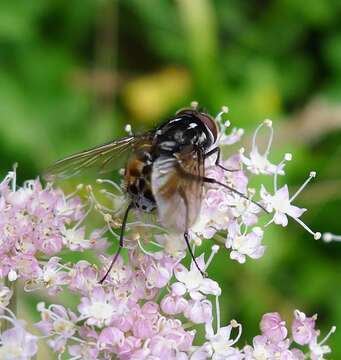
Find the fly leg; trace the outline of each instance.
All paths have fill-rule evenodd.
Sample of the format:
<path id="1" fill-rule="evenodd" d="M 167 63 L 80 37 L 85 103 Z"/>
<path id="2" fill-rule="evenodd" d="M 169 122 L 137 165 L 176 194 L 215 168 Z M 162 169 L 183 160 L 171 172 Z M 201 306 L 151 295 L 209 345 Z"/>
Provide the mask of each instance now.
<path id="1" fill-rule="evenodd" d="M 215 160 L 215 165 L 217 166 L 225 171 L 232 172 L 236 172 L 241 170 L 239 169 L 229 169 L 220 164 L 220 160 L 221 150 L 219 146 L 211 150 L 207 153 L 206 153 L 204 157 L 205 159 L 217 153 L 216 162 Z"/>
<path id="2" fill-rule="evenodd" d="M 119 245 L 119 246 L 112 260 L 108 270 L 107 271 L 103 277 L 99 282 L 101 284 L 103 283 L 109 274 L 119 255 L 123 247 L 124 238 L 124 234 L 128 217 L 128 215 L 130 211 L 133 207 L 133 203 L 130 203 L 126 210 L 124 215 L 122 224 L 120 232 Z"/>
<path id="3" fill-rule="evenodd" d="M 203 177 L 201 178 L 204 183 L 207 183 L 216 184 L 225 188 L 232 192 L 236 193 L 237 194 L 241 197 L 245 199 L 250 201 L 256 205 L 260 208 L 267 213 L 269 213 L 269 212 L 264 206 L 257 202 L 253 200 L 246 195 L 230 186 L 225 184 L 218 181 L 213 178 L 205 177 Z"/>
<path id="4" fill-rule="evenodd" d="M 190 173 L 184 170 L 180 167 L 178 167 L 178 169 L 184 177 L 188 178 L 194 181 L 198 181 L 199 180 L 205 183 L 209 183 L 218 185 L 223 187 L 245 199 L 248 200 L 263 210 L 264 212 L 269 213 L 269 212 L 264 206 L 250 198 L 248 196 L 232 187 L 226 184 L 220 182 L 213 178 L 206 177 L 204 176 L 200 176 L 193 174 Z"/>
<path id="5" fill-rule="evenodd" d="M 186 230 L 184 233 L 184 237 L 188 250 L 193 261 L 202 276 L 205 276 L 205 272 L 201 269 L 196 261 L 196 260 L 189 242 L 188 226 L 189 220 L 188 201 L 186 195 L 183 190 L 184 189 L 180 189 L 179 193 L 184 202 L 186 209 Z"/>

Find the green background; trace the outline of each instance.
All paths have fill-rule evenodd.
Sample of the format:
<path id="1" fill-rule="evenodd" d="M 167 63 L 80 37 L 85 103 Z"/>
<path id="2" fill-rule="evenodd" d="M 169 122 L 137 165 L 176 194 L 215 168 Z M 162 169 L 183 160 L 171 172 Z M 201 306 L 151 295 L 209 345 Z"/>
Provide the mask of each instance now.
<path id="1" fill-rule="evenodd" d="M 310 209 L 302 218 L 316 230 L 341 233 L 340 211 L 341 207 L 341 2 L 337 0 L 250 0 L 180 0 L 176 1 L 146 0 L 105 1 L 83 0 L 1 0 L 0 5 L 0 168 L 2 176 L 18 161 L 20 181 L 35 177 L 53 161 L 70 153 L 123 135 L 124 125 L 129 121 L 135 130 L 149 129 L 194 99 L 214 114 L 223 105 L 228 105 L 231 111 L 228 117 L 236 127 L 244 127 L 249 135 L 263 118 L 272 118 L 275 130 L 275 142 L 271 160 L 278 163 L 284 152 L 292 152 L 295 158 L 287 167 L 286 181 L 294 191 L 313 169 L 319 175 L 296 201 L 296 205 Z M 318 325 L 325 334 L 332 325 L 341 325 L 340 256 L 341 244 L 316 241 L 292 220 L 287 228 L 271 226 L 266 233 L 264 241 L 268 248 L 262 260 L 248 260 L 244 266 L 229 260 L 228 253 L 221 250 L 210 269 L 210 275 L 222 285 L 224 295 L 221 301 L 223 322 L 235 318 L 244 324 L 243 342 L 258 333 L 258 323 L 263 312 L 279 311 L 287 321 L 296 307 L 309 314 L 319 313 Z M 43 294 L 20 295 L 19 311 L 30 321 L 38 319 L 33 305 Z M 328 341 L 335 353 L 329 358 L 341 360 L 341 335 L 340 330 Z M 77 300 L 63 295 L 57 300 L 73 303 Z M 39 358 L 47 359 L 47 350 L 42 347 Z"/>

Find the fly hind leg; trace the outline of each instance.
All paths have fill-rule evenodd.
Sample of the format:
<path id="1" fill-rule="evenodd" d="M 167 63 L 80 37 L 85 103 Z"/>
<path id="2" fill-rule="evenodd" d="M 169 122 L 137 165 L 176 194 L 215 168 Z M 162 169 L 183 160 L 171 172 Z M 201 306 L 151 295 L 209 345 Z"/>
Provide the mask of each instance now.
<path id="1" fill-rule="evenodd" d="M 190 245 L 188 230 L 189 218 L 189 210 L 188 201 L 186 195 L 183 190 L 184 189 L 180 189 L 179 193 L 184 202 L 185 207 L 186 211 L 186 229 L 184 233 L 184 237 L 188 250 L 193 261 L 197 268 L 201 274 L 201 275 L 205 277 L 206 275 L 205 271 L 199 267 L 199 266 L 193 253 L 192 249 Z"/>

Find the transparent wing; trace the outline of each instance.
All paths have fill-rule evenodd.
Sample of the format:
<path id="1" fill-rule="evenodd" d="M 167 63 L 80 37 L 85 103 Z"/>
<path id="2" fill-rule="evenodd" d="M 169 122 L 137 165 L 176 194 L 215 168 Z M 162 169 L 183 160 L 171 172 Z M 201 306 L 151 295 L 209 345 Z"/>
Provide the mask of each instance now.
<path id="1" fill-rule="evenodd" d="M 203 186 L 202 179 L 204 175 L 204 159 L 203 154 L 199 151 L 193 151 L 185 154 L 178 154 L 174 157 L 160 157 L 154 162 L 152 174 L 152 186 L 154 195 L 157 205 L 159 218 L 162 224 L 167 227 L 178 233 L 183 233 L 194 224 L 199 214 L 201 207 Z"/>
<path id="2" fill-rule="evenodd" d="M 44 176 L 47 180 L 62 179 L 68 178 L 76 175 L 86 169 L 94 169 L 99 173 L 103 173 L 118 169 L 124 165 L 129 155 L 133 152 L 137 151 L 139 147 L 152 139 L 151 133 L 141 135 L 125 137 L 72 155 L 58 161 L 45 172 Z"/>

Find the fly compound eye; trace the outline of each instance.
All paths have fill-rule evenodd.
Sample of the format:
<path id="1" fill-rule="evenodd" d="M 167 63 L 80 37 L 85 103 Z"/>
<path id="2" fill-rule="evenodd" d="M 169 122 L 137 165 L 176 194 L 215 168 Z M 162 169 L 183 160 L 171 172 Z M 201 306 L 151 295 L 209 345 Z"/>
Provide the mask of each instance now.
<path id="1" fill-rule="evenodd" d="M 201 112 L 196 115 L 205 126 L 209 132 L 212 138 L 212 143 L 215 143 L 217 139 L 218 135 L 218 128 L 216 123 L 214 119 L 209 115 Z"/>

